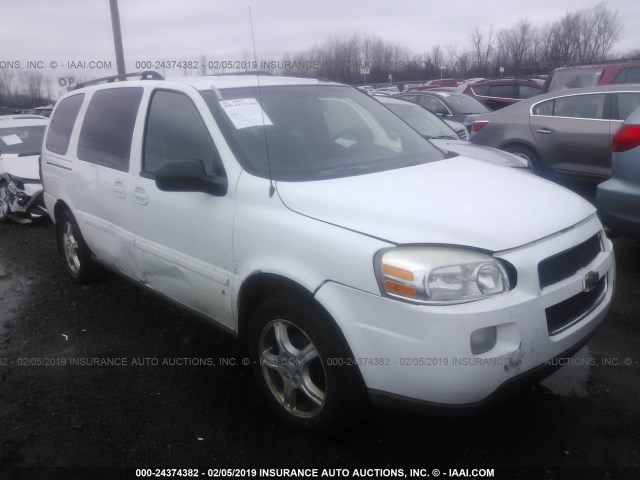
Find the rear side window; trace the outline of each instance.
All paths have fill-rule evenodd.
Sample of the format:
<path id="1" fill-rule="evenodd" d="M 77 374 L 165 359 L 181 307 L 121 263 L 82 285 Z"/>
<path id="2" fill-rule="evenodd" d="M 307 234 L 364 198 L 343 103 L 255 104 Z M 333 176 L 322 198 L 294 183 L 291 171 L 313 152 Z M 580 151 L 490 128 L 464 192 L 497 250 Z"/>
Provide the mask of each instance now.
<path id="1" fill-rule="evenodd" d="M 526 99 L 537 95 L 540 93 L 541 89 L 540 87 L 535 87 L 528 85 L 519 85 L 518 88 L 518 98 L 522 99 Z"/>
<path id="2" fill-rule="evenodd" d="M 636 83 L 640 83 L 640 67 L 633 67 L 631 68 L 626 68 L 620 71 L 615 78 L 613 82 L 615 84 Z"/>
<path id="3" fill-rule="evenodd" d="M 71 134 L 80 108 L 84 99 L 84 94 L 78 94 L 63 99 L 58 106 L 50 124 L 46 140 L 46 147 L 49 151 L 63 155 L 67 153 Z"/>
<path id="4" fill-rule="evenodd" d="M 116 88 L 98 91 L 92 97 L 87 110 L 80 134 L 78 149 L 78 158 L 85 161 L 122 171 L 128 171 L 130 158 L 131 143 L 135 121 L 143 92 L 143 88 L 132 87 L 128 88 Z"/>
<path id="5" fill-rule="evenodd" d="M 216 174 L 221 175 L 221 162 L 210 135 L 198 110 L 189 97 L 181 93 L 159 90 L 154 93 L 151 100 L 146 127 L 143 162 L 143 172 L 153 175 L 159 166 L 166 161 L 185 160 L 202 160 L 205 172 L 209 175 Z"/>
<path id="6" fill-rule="evenodd" d="M 543 102 L 537 105 L 533 109 L 533 115 L 539 115 L 578 118 L 599 119 L 604 119 L 605 94 L 589 94 L 585 95 L 577 95 L 561 97 Z"/>
<path id="7" fill-rule="evenodd" d="M 588 95 L 577 95 L 557 98 L 554 102 L 553 116 L 580 118 L 599 119 L 603 118 L 605 99 L 605 94 L 590 94 Z"/>
<path id="8" fill-rule="evenodd" d="M 489 96 L 493 97 L 506 98 L 516 98 L 515 93 L 515 85 L 495 85 L 491 87 Z"/>

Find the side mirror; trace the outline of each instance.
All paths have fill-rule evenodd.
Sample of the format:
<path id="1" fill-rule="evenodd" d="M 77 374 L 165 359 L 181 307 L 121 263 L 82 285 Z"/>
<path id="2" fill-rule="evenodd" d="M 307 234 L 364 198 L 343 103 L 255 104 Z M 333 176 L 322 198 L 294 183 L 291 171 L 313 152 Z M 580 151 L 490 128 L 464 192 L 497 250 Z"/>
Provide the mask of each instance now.
<path id="1" fill-rule="evenodd" d="M 162 163 L 155 172 L 155 182 L 159 190 L 165 191 L 182 192 L 199 192 L 206 193 L 217 196 L 223 196 L 226 194 L 228 185 L 227 178 L 218 176 L 208 176 L 205 171 L 201 160 L 176 160 Z"/>
<path id="2" fill-rule="evenodd" d="M 440 110 L 435 110 L 433 113 L 438 116 L 441 117 L 449 116 L 449 114 L 447 110 L 443 109 L 438 109 Z"/>

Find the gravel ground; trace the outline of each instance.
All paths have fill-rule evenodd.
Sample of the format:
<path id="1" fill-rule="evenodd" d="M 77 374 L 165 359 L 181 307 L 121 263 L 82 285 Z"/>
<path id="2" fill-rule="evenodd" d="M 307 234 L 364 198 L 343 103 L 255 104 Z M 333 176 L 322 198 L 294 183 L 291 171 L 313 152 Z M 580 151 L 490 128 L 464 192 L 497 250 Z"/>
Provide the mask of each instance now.
<path id="1" fill-rule="evenodd" d="M 497 478 L 609 478 L 640 478 L 640 277 L 640 251 L 637 240 L 615 239 L 618 268 L 618 292 L 606 324 L 580 354 L 596 363 L 590 368 L 563 368 L 549 380 L 526 389 L 514 399 L 491 410 L 470 416 L 442 417 L 370 409 L 358 426 L 337 439 L 311 438 L 280 425 L 265 408 L 254 387 L 247 366 L 220 366 L 220 359 L 241 359 L 235 340 L 111 273 L 91 286 L 79 286 L 67 278 L 58 255 L 52 225 L 44 221 L 29 225 L 0 224 L 0 478 L 97 478 L 100 471 L 110 478 L 135 478 L 133 468 L 218 468 L 222 467 L 335 468 L 383 467 L 388 468 L 438 468 L 445 473 L 452 468 L 495 468 Z M 69 365 L 71 359 L 126 359 L 127 366 Z M 217 365 L 162 365 L 163 360 L 176 363 L 195 358 Z M 33 358 L 48 361 L 50 365 L 29 365 Z M 127 467 L 127 474 L 106 467 Z M 630 367 L 621 363 L 624 358 L 632 358 Z M 612 357 L 621 364 L 604 365 Z"/>

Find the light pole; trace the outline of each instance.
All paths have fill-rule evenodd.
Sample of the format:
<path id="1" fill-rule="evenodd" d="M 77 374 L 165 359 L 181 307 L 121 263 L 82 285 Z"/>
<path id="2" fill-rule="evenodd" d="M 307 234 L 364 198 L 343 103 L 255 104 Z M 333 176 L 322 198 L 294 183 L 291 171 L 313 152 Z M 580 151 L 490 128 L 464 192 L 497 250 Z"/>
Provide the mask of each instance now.
<path id="1" fill-rule="evenodd" d="M 122 81 L 126 76 L 122 41 L 119 14 L 117 0 L 109 0 L 111 13 L 112 25 L 116 58 L 118 76 L 119 76 Z"/>

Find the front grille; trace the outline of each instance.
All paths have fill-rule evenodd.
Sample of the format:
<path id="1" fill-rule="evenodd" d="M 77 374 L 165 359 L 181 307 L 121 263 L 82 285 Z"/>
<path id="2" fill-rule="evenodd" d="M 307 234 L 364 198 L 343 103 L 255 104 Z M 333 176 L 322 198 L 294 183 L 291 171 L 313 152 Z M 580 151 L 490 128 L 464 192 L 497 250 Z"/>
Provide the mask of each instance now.
<path id="1" fill-rule="evenodd" d="M 462 128 L 455 131 L 458 137 L 462 140 L 468 141 L 468 132 L 466 128 Z"/>
<path id="2" fill-rule="evenodd" d="M 604 297 L 607 286 L 606 275 L 598 281 L 593 289 L 587 292 L 582 292 L 570 298 L 550 307 L 545 310 L 549 335 L 554 335 L 564 330 L 580 320 L 594 308 Z"/>
<path id="3" fill-rule="evenodd" d="M 601 250 L 601 244 L 599 234 L 594 235 L 594 236 L 582 243 L 569 249 L 554 255 L 542 261 L 538 265 L 539 283 L 541 288 L 557 283 L 574 275 L 577 271 L 591 263 Z"/>

